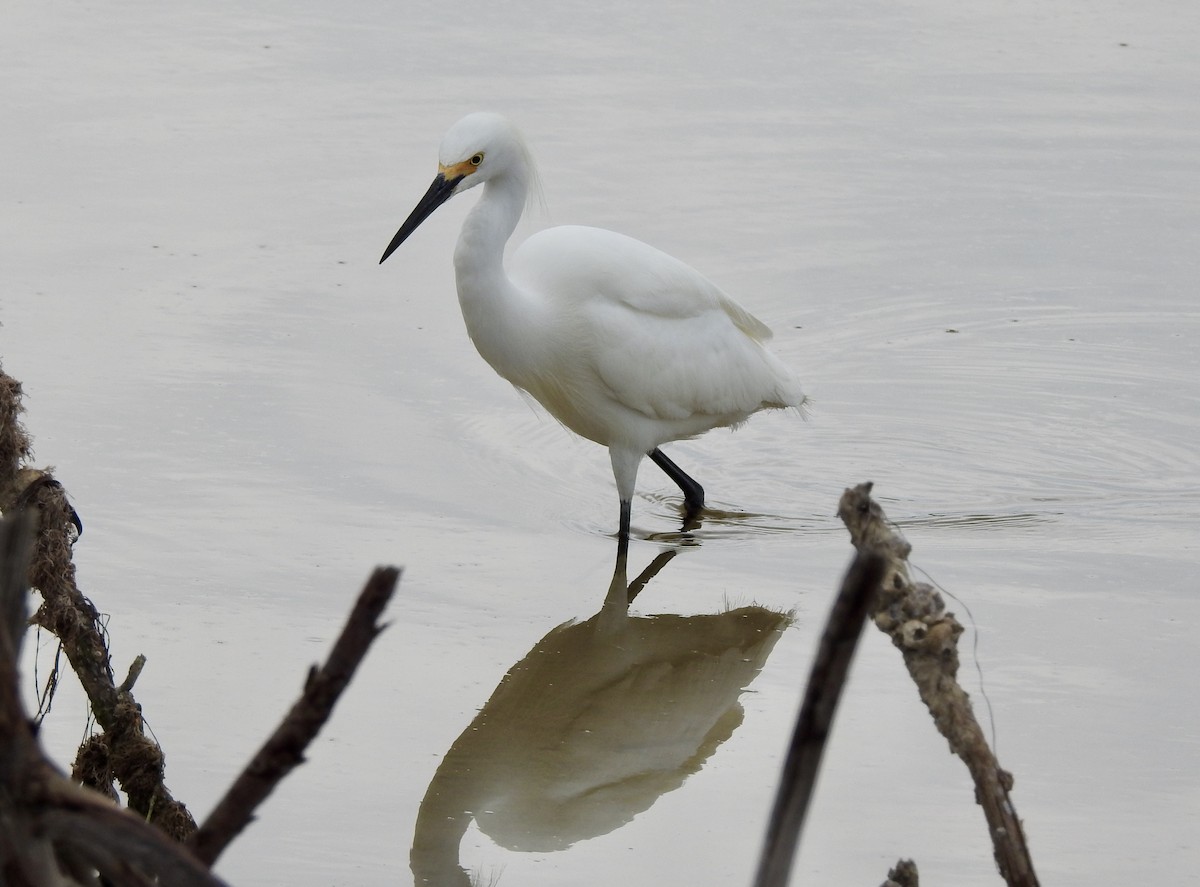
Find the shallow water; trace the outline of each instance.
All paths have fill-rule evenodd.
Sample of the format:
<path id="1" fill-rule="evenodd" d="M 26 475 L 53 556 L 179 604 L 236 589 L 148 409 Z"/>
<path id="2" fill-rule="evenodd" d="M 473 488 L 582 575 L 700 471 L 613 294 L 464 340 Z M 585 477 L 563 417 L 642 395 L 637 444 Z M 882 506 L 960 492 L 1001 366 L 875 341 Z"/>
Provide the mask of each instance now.
<path id="1" fill-rule="evenodd" d="M 233 884 L 404 884 L 421 802 L 449 752 L 516 664 L 565 621 L 593 618 L 610 590 L 617 510 L 607 456 L 530 408 L 473 353 L 455 303 L 449 254 L 471 196 L 444 208 L 381 269 L 377 256 L 433 174 L 440 133 L 467 109 L 503 109 L 524 128 L 541 163 L 549 214 L 538 222 L 602 224 L 641 237 L 698 266 L 776 330 L 775 351 L 799 371 L 816 403 L 808 421 L 780 413 L 670 449 L 705 485 L 720 515 L 680 540 L 677 494 L 652 466 L 643 467 L 629 574 L 679 548 L 636 599 L 633 616 L 715 614 L 752 603 L 795 615 L 740 698 L 741 720 L 682 778 L 624 808 L 629 822 L 561 849 L 509 850 L 472 822 L 456 848 L 461 866 L 503 884 L 748 883 L 819 626 L 851 553 L 834 511 L 842 488 L 867 479 L 914 546 L 913 560 L 970 608 L 1000 751 L 1044 883 L 1179 881 L 1199 863 L 1194 629 L 1200 480 L 1200 160 L 1200 14 L 1173 4 L 828 4 L 699 9 L 677 4 L 491 6 L 456 15 L 370 3 L 339 10 L 264 1 L 248 5 L 13 11 L 0 55 L 10 176 L 1 223 L 0 357 L 24 387 L 39 460 L 54 465 L 87 526 L 76 553 L 82 586 L 108 614 L 117 665 L 148 655 L 137 695 L 166 751 L 169 786 L 201 817 L 289 704 L 374 563 L 406 565 L 392 620 L 305 766 L 291 777 L 218 867 Z M 898 856 L 913 856 L 930 883 L 996 883 L 964 769 L 946 753 L 887 643 L 866 634 L 797 862 L 796 883 L 877 883 Z M 50 749 L 67 764 L 83 728 L 83 704 L 66 690 L 45 728 Z"/>

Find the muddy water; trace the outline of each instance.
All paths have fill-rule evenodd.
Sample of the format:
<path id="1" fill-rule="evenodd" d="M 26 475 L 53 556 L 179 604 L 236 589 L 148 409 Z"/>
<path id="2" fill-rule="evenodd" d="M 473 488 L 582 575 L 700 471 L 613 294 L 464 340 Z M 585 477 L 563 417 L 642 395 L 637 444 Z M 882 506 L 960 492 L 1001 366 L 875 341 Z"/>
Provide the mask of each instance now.
<path id="1" fill-rule="evenodd" d="M 168 756 L 168 784 L 201 815 L 279 717 L 375 562 L 407 567 L 389 628 L 312 753 L 219 867 L 233 884 L 408 884 L 415 833 L 419 858 L 503 884 L 748 883 L 816 633 L 850 553 L 834 511 L 841 488 L 868 479 L 915 547 L 914 560 L 970 610 L 999 747 L 1045 883 L 1176 881 L 1197 865 L 1196 599 L 1190 581 L 1197 565 L 1200 204 L 1200 17 L 1170 4 L 967 7 L 951 3 L 704 10 L 661 2 L 583 12 L 558 3 L 473 9 L 469 19 L 376 3 L 341 11 L 262 2 L 248 6 L 15 12 L 0 63 L 8 122 L 0 137 L 11 170 L 3 215 L 0 356 L 26 389 L 39 460 L 55 465 L 88 527 L 76 551 L 81 581 L 107 614 L 117 662 L 149 656 L 137 693 Z M 628 576 L 676 550 L 624 616 L 601 619 L 612 582 L 616 504 L 606 455 L 532 410 L 472 352 L 453 296 L 452 241 L 471 198 L 447 205 L 382 269 L 377 255 L 434 172 L 436 143 L 447 124 L 477 106 L 507 111 L 524 127 L 542 165 L 549 221 L 600 224 L 643 237 L 699 267 L 776 329 L 775 350 L 799 370 L 816 403 L 810 420 L 776 414 L 671 450 L 707 487 L 717 513 L 687 540 L 676 537 L 678 495 L 650 466 L 643 469 Z M 799 858 L 797 883 L 873 883 L 899 855 L 914 856 L 931 882 L 995 883 L 982 825 L 961 767 L 946 754 L 886 643 L 867 634 Z M 706 648 L 685 633 L 752 605 L 792 616 L 786 630 Z M 83 729 L 83 703 L 66 690 L 46 726 L 47 742 L 66 764 Z M 592 732 L 567 746 L 533 686 L 554 686 Z M 628 638 L 626 660 L 588 658 L 600 625 Z M 549 677 L 530 663 L 537 650 L 569 664 Z"/>

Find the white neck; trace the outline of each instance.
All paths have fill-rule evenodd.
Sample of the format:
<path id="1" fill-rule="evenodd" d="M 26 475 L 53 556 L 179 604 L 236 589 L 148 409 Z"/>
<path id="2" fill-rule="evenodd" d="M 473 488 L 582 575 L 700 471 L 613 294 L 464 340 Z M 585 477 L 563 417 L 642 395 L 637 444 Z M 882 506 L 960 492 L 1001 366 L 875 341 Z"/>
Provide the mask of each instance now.
<path id="1" fill-rule="evenodd" d="M 454 254 L 458 296 L 468 333 L 482 356 L 501 376 L 520 386 L 524 366 L 521 329 L 536 321 L 537 311 L 530 296 L 510 281 L 503 267 L 504 249 L 522 214 L 529 186 L 524 170 L 517 170 L 494 177 L 485 183 L 482 196 L 464 221 Z"/>
<path id="2" fill-rule="evenodd" d="M 503 276 L 502 262 L 504 249 L 521 216 L 528 191 L 528 185 L 523 176 L 508 173 L 489 180 L 483 187 L 483 195 L 464 221 L 454 255 L 456 273 L 461 293 L 463 281 L 476 278 L 489 279 L 495 276 Z"/>

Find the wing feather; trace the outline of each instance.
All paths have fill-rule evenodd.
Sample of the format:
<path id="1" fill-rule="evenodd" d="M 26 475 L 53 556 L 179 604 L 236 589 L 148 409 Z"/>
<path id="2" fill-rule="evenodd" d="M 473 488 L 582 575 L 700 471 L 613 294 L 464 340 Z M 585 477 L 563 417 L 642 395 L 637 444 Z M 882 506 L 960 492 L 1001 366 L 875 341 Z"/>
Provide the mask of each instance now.
<path id="1" fill-rule="evenodd" d="M 692 267 L 635 239 L 601 229 L 568 226 L 549 229 L 531 237 L 511 258 L 510 275 L 528 290 L 553 301 L 558 325 L 553 333 L 570 352 L 571 371 L 593 376 L 582 383 L 602 385 L 621 405 L 655 419 L 678 420 L 710 415 L 714 425 L 735 423 L 764 406 L 797 406 L 803 398 L 794 375 L 762 346 L 772 335 L 768 328 Z"/>

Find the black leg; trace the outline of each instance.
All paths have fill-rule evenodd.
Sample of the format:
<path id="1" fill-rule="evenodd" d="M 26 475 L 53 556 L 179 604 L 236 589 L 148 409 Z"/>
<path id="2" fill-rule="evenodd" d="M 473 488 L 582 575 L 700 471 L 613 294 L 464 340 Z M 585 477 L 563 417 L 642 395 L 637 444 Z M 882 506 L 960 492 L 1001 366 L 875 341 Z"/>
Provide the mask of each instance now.
<path id="1" fill-rule="evenodd" d="M 618 540 L 618 559 L 623 560 L 628 550 L 631 519 L 631 502 L 627 500 L 621 500 L 620 505 L 620 524 Z"/>
<path id="2" fill-rule="evenodd" d="M 605 601 L 605 608 L 616 607 L 626 610 L 641 591 L 680 551 L 677 547 L 660 552 L 631 584 L 627 580 L 628 537 L 623 537 L 618 540 L 617 556 L 613 575 Z"/>
<path id="3" fill-rule="evenodd" d="M 659 449 L 655 448 L 648 456 L 679 486 L 684 495 L 686 519 L 694 519 L 704 507 L 704 491 L 702 486 L 682 470 Z"/>
<path id="4" fill-rule="evenodd" d="M 678 554 L 679 548 L 673 548 L 659 553 L 634 581 L 627 586 L 627 599 L 630 604 L 649 581 L 656 576 L 665 565 Z"/>

